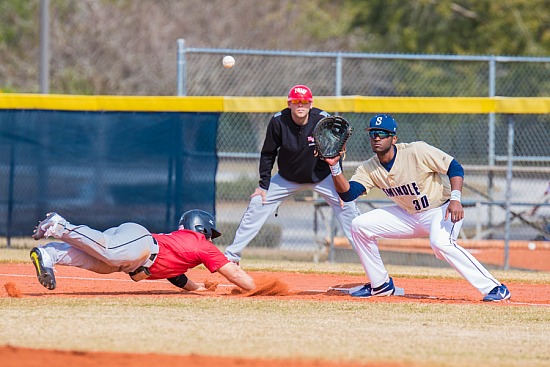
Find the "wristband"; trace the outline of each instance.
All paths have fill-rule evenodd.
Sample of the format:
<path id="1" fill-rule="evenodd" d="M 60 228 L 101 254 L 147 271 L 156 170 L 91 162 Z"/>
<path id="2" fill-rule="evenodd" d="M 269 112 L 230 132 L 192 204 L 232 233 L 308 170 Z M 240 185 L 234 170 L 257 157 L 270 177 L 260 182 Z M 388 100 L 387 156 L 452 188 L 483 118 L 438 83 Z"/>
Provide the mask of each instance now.
<path id="1" fill-rule="evenodd" d="M 342 170 L 339 164 L 338 163 L 336 164 L 330 167 L 330 168 L 332 176 L 336 176 L 342 173 Z"/>
<path id="2" fill-rule="evenodd" d="M 451 193 L 450 200 L 458 201 L 461 202 L 461 191 L 457 190 L 452 190 Z"/>
<path id="3" fill-rule="evenodd" d="M 186 275 L 185 274 L 181 274 L 181 275 L 172 278 L 168 278 L 169 281 L 174 285 L 178 287 L 183 289 L 188 282 L 188 279 Z"/>

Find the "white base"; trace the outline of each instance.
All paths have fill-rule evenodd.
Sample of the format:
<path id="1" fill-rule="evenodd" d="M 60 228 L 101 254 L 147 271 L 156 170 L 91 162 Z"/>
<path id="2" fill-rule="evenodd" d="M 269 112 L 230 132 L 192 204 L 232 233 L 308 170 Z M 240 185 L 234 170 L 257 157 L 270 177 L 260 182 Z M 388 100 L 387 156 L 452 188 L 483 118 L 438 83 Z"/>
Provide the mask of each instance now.
<path id="1" fill-rule="evenodd" d="M 355 287 L 350 288 L 334 287 L 329 288 L 329 290 L 333 290 L 340 291 L 347 294 L 350 294 L 362 288 L 363 286 L 364 285 L 360 285 Z M 404 296 L 405 294 L 404 288 L 396 287 L 395 286 L 395 291 L 393 295 L 396 296 Z"/>

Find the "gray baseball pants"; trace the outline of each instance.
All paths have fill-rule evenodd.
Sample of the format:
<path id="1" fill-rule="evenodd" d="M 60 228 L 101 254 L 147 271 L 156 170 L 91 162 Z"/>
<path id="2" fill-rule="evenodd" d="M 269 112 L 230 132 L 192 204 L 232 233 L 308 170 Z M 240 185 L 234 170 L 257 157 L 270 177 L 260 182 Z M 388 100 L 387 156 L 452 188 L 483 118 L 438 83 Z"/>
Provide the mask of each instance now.
<path id="1" fill-rule="evenodd" d="M 269 188 L 266 195 L 266 203 L 263 205 L 261 196 L 256 196 L 251 199 L 246 211 L 243 216 L 236 232 L 234 240 L 232 244 L 225 249 L 225 256 L 230 260 L 236 262 L 240 261 L 243 250 L 258 233 L 267 220 L 276 210 L 283 200 L 295 193 L 307 189 L 311 189 L 320 194 L 333 210 L 337 217 L 348 240 L 353 244 L 351 233 L 351 221 L 360 214 L 355 202 L 346 202 L 342 208 L 340 199 L 337 193 L 331 176 L 330 175 L 318 183 L 308 183 L 310 184 L 297 183 L 287 180 L 278 174 L 272 177 Z"/>
<path id="2" fill-rule="evenodd" d="M 102 232 L 83 225 L 74 225 L 67 223 L 61 236 L 56 236 L 61 242 L 50 242 L 42 247 L 52 256 L 55 264 L 73 266 L 104 274 L 119 272 L 129 273 L 141 266 L 147 266 L 151 255 L 158 253 L 158 245 L 146 228 L 136 223 L 125 223 Z"/>

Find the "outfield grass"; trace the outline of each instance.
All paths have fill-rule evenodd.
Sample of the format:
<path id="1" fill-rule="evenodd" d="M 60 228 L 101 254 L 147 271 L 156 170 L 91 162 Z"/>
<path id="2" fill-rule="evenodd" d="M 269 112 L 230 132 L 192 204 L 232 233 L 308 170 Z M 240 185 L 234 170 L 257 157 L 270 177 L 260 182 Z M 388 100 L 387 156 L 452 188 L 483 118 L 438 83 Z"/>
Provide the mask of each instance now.
<path id="1" fill-rule="evenodd" d="M 0 345 L 70 350 L 209 355 L 263 358 L 307 358 L 356 361 L 365 363 L 378 361 L 437 366 L 548 366 L 550 361 L 548 342 L 550 326 L 550 308 L 542 306 L 504 306 L 484 303 L 464 304 L 392 303 L 298 300 L 229 297 L 175 297 L 163 298 L 144 296 L 117 299 L 112 297 L 76 298 L 35 297 L 0 298 L 2 321 L 0 325 Z M 243 266 L 248 270 L 285 271 L 363 275 L 360 264 L 338 264 L 245 259 Z M 389 266 L 389 270 L 394 277 L 443 278 L 461 278 L 453 269 Z M 518 271 L 493 271 L 497 277 L 509 281 L 542 284 L 550 283 L 550 273 Z M 28 249 L 0 249 L 0 262 L 28 262 Z"/>
<path id="2" fill-rule="evenodd" d="M 412 362 L 417 365 L 458 366 L 472 365 L 495 366 L 547 366 L 550 356 L 548 345 L 548 329 L 550 317 L 547 307 L 503 307 L 487 305 L 448 305 L 442 304 L 297 301 L 223 298 L 173 298 L 165 299 L 142 297 L 119 299 L 97 297 L 92 299 L 60 298 L 18 299 L 6 298 L 0 299 L 3 321 L 0 330 L 0 344 L 54 349 L 100 351 L 147 352 L 266 358 L 310 358 L 335 360 Z"/>

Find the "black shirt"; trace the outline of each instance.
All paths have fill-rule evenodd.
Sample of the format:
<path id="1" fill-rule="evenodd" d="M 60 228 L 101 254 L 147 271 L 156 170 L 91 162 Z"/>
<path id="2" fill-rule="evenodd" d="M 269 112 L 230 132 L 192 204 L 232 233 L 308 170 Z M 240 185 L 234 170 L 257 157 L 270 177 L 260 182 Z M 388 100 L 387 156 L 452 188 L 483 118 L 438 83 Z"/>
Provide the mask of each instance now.
<path id="1" fill-rule="evenodd" d="M 261 152 L 259 171 L 260 177 L 259 186 L 267 191 L 271 178 L 271 173 L 276 157 L 280 176 L 290 181 L 298 183 L 316 183 L 327 177 L 330 173 L 330 169 L 327 163 L 314 156 L 314 141 L 312 133 L 317 123 L 323 118 L 330 114 L 317 108 L 310 109 L 307 125 L 299 126 L 292 120 L 290 108 L 286 108 L 273 116 L 268 125 L 264 142 Z"/>

